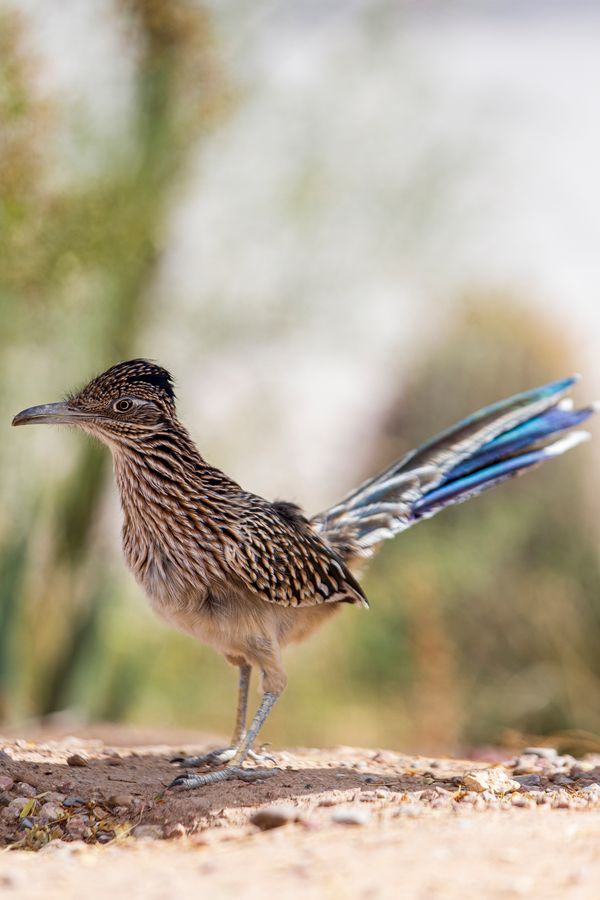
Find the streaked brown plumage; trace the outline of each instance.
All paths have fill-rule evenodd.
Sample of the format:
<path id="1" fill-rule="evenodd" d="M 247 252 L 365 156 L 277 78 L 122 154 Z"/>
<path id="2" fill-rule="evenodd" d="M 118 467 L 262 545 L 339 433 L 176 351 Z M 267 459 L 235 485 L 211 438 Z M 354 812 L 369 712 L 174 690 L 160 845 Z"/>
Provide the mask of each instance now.
<path id="1" fill-rule="evenodd" d="M 362 486 L 339 505 L 309 521 L 294 504 L 269 501 L 243 490 L 236 482 L 204 460 L 176 414 L 173 382 L 167 370 L 142 358 L 115 365 L 64 402 L 22 411 L 12 423 L 45 422 L 77 424 L 111 448 L 123 513 L 123 548 L 128 564 L 160 616 L 218 650 L 240 670 L 240 697 L 233 746 L 206 756 L 177 760 L 189 766 L 207 766 L 233 761 L 233 765 L 209 774 L 179 776 L 172 784 L 186 789 L 231 777 L 264 776 L 267 771 L 241 769 L 262 724 L 287 683 L 280 652 L 286 644 L 303 639 L 344 603 L 367 606 L 365 595 L 348 566 L 371 554 L 376 544 L 423 517 L 568 448 L 564 440 L 526 454 L 516 454 L 512 434 L 541 418 L 545 437 L 584 420 L 592 409 L 562 414 L 559 400 L 573 381 L 556 383 L 507 401 L 468 419 Z M 505 468 L 463 488 L 457 467 L 494 455 L 494 440 L 505 441 L 496 468 Z M 248 684 L 251 667 L 262 675 L 263 700 L 247 734 L 245 728 Z M 520 446 L 539 448 L 540 435 Z M 468 473 L 488 473 L 474 463 Z"/>

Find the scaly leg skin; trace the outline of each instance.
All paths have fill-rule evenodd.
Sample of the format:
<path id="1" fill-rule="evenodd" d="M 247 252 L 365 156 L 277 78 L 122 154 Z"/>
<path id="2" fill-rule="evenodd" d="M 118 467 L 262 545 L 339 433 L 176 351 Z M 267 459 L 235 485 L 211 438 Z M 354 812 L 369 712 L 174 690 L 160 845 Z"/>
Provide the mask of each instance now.
<path id="1" fill-rule="evenodd" d="M 246 724 L 249 688 L 251 673 L 251 666 L 242 664 L 239 668 L 239 679 L 238 702 L 235 728 L 230 746 L 214 750 L 202 755 L 193 757 L 176 757 L 170 760 L 173 763 L 188 767 L 217 767 L 233 760 L 239 750 L 246 735 Z M 269 757 L 263 756 L 250 749 L 246 756 L 256 762 L 260 763 L 273 760 Z"/>
<path id="2" fill-rule="evenodd" d="M 244 781 L 252 781 L 269 777 L 277 773 L 277 770 L 269 769 L 242 769 L 241 765 L 250 754 L 254 742 L 261 728 L 278 698 L 281 692 L 264 692 L 260 705 L 248 731 L 232 759 L 233 764 L 219 771 L 202 774 L 185 773 L 176 777 L 168 787 L 188 790 L 233 779 L 240 779 Z"/>

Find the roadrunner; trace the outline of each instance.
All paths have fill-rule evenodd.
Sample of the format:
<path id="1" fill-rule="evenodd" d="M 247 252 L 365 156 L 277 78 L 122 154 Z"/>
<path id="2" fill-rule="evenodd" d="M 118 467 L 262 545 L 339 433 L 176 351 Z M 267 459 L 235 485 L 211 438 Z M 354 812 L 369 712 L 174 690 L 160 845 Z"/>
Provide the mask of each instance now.
<path id="1" fill-rule="evenodd" d="M 589 418 L 595 406 L 575 410 L 565 395 L 578 378 L 570 377 L 520 394 L 483 409 L 430 440 L 354 490 L 338 504 L 309 520 L 294 503 L 269 501 L 243 490 L 233 479 L 205 461 L 177 416 L 172 376 L 155 362 L 138 359 L 117 364 L 64 401 L 25 409 L 14 418 L 13 425 L 40 423 L 77 425 L 106 444 L 111 450 L 123 514 L 122 542 L 126 561 L 160 617 L 217 649 L 239 672 L 238 712 L 231 746 L 197 757 L 180 757 L 172 762 L 205 771 L 181 773 L 170 786 L 189 789 L 233 778 L 250 780 L 274 773 L 272 769 L 242 768 L 245 760 L 261 761 L 252 748 L 262 726 L 287 683 L 280 652 L 288 643 L 303 640 L 345 604 L 369 605 L 352 569 L 372 555 L 378 544 L 452 504 L 461 502 L 550 458 L 559 455 L 589 437 L 586 431 L 565 432 Z M 246 731 L 248 691 L 252 667 L 261 672 L 263 694 L 257 711 Z"/>

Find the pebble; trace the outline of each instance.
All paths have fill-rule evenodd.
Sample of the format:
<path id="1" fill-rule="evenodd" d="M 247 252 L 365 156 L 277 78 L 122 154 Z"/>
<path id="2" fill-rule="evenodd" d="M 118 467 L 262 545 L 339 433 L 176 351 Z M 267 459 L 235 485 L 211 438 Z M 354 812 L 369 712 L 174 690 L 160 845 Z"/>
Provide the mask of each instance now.
<path id="1" fill-rule="evenodd" d="M 520 789 L 520 783 L 508 775 L 505 769 L 499 766 L 495 766 L 487 769 L 476 770 L 465 774 L 463 777 L 463 785 L 470 791 L 481 793 L 485 791 L 490 791 L 494 794 L 503 794 Z"/>
<path id="2" fill-rule="evenodd" d="M 102 831 L 97 834 L 97 842 L 101 844 L 106 844 L 114 840 L 115 835 L 114 832 Z"/>
<path id="3" fill-rule="evenodd" d="M 552 805 L 556 808 L 562 809 L 563 808 L 571 808 L 572 804 L 571 799 L 564 791 L 560 791 L 555 794 Z"/>
<path id="4" fill-rule="evenodd" d="M 251 823 L 257 826 L 262 830 L 268 830 L 280 827 L 295 820 L 297 813 L 296 808 L 288 805 L 275 805 L 277 806 L 265 807 L 255 812 L 250 819 Z"/>
<path id="5" fill-rule="evenodd" d="M 13 799 L 10 794 L 6 791 L 0 791 L 0 807 L 6 807 L 11 801 Z"/>
<path id="6" fill-rule="evenodd" d="M 27 783 L 19 782 L 16 786 L 17 791 L 21 797 L 32 798 L 36 796 L 37 792 L 36 788 L 31 785 Z"/>
<path id="7" fill-rule="evenodd" d="M 69 756 L 66 761 L 69 766 L 74 767 L 88 767 L 88 761 L 81 755 L 76 753 Z"/>
<path id="8" fill-rule="evenodd" d="M 526 789 L 534 787 L 541 787 L 542 781 L 541 776 L 536 774 L 529 774 L 527 775 L 515 775 L 513 779 L 520 784 L 522 789 Z"/>
<path id="9" fill-rule="evenodd" d="M 513 768 L 514 774 L 541 774 L 542 770 L 542 766 L 540 765 L 541 759 L 535 755 L 530 754 L 528 755 L 522 755 L 515 760 Z"/>
<path id="10" fill-rule="evenodd" d="M 600 799 L 600 785 L 596 783 L 593 783 L 581 789 L 581 794 L 589 798 Z"/>
<path id="11" fill-rule="evenodd" d="M 14 785 L 14 781 L 11 777 L 7 776 L 0 776 L 0 791 L 10 791 Z"/>
<path id="12" fill-rule="evenodd" d="M 87 817 L 79 816 L 74 816 L 66 823 L 66 830 L 69 835 L 77 839 L 83 840 L 91 836 L 91 830 L 87 824 Z"/>
<path id="13" fill-rule="evenodd" d="M 574 779 L 566 775 L 561 773 L 556 773 L 552 779 L 554 784 L 561 785 L 568 785 L 574 783 Z"/>
<path id="14" fill-rule="evenodd" d="M 39 812 L 39 816 L 42 821 L 47 822 L 53 821 L 61 818 L 64 814 L 63 808 L 56 803 L 52 802 L 46 802 L 41 808 Z"/>
<path id="15" fill-rule="evenodd" d="M 134 799 L 133 795 L 129 794 L 114 794 L 109 797 L 107 802 L 108 806 L 113 807 L 129 807 Z"/>
<path id="16" fill-rule="evenodd" d="M 145 824 L 141 824 L 133 828 L 132 835 L 137 839 L 162 839 L 164 836 L 163 828 L 159 825 Z"/>
<path id="17" fill-rule="evenodd" d="M 367 810 L 350 807 L 338 808 L 331 813 L 331 820 L 337 824 L 359 826 L 363 826 L 368 824 L 371 818 L 370 814 Z"/>
<path id="18" fill-rule="evenodd" d="M 16 811 L 18 815 L 28 803 L 31 798 L 23 797 L 17 797 L 13 798 L 6 809 Z"/>
<path id="19" fill-rule="evenodd" d="M 182 823 L 177 823 L 166 826 L 164 834 L 165 838 L 172 839 L 176 839 L 180 838 L 185 837 L 186 833 L 186 829 Z"/>
<path id="20" fill-rule="evenodd" d="M 523 749 L 522 754 L 528 756 L 534 756 L 546 759 L 553 760 L 558 756 L 558 752 L 555 748 L 549 747 L 528 747 Z"/>
<path id="21" fill-rule="evenodd" d="M 67 796 L 63 802 L 63 806 L 67 807 L 67 808 L 85 805 L 86 801 L 82 798 L 77 796 Z"/>

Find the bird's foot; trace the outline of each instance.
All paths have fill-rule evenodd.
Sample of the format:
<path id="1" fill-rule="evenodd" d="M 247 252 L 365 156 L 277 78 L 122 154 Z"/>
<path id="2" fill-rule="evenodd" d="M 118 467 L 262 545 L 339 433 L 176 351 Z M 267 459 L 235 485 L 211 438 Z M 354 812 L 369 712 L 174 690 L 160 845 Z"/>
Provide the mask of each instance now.
<path id="1" fill-rule="evenodd" d="M 278 769 L 246 769 L 234 764 L 218 771 L 202 774 L 183 773 L 175 778 L 167 788 L 172 789 L 189 790 L 226 781 L 238 779 L 247 782 L 259 782 L 278 773 Z"/>
<path id="2" fill-rule="evenodd" d="M 191 767 L 195 768 L 200 767 L 214 768 L 224 765 L 234 759 L 234 758 L 240 747 L 233 745 L 228 747 L 215 750 L 199 756 L 193 757 L 176 757 L 170 760 L 172 763 L 187 767 Z M 273 758 L 269 756 L 257 753 L 253 750 L 249 750 L 246 757 L 257 763 L 276 762 Z"/>

